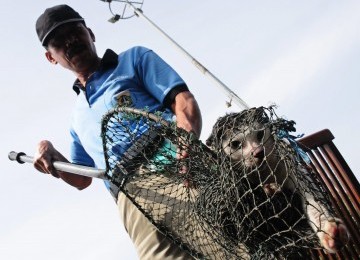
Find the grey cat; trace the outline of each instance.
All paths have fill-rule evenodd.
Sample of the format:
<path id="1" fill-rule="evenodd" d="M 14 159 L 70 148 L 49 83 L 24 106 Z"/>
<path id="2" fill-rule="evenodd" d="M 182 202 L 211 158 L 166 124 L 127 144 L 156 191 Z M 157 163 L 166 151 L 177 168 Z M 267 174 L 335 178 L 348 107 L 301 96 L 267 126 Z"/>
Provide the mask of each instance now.
<path id="1" fill-rule="evenodd" d="M 220 156 L 224 156 L 228 158 L 234 169 L 239 169 L 243 175 L 245 175 L 252 186 L 257 186 L 261 185 L 266 194 L 270 196 L 282 190 L 288 190 L 300 193 L 302 209 L 306 216 L 308 223 L 316 235 L 321 246 L 329 253 L 335 253 L 348 241 L 349 237 L 347 229 L 342 220 L 334 216 L 330 209 L 319 200 L 314 197 L 314 191 L 318 190 L 317 186 L 307 178 L 309 169 L 302 163 L 295 163 L 294 170 L 290 171 L 288 166 L 281 156 L 279 149 L 291 150 L 292 148 L 287 138 L 278 138 L 274 137 L 275 131 L 270 127 L 269 118 L 264 117 L 262 110 L 254 109 L 250 109 L 241 113 L 232 113 L 218 119 L 214 126 L 211 134 L 206 143 L 210 148 Z M 298 161 L 294 158 L 289 158 L 293 161 Z M 303 176 L 302 179 L 296 176 Z M 290 156 L 294 157 L 296 155 L 292 154 Z"/>

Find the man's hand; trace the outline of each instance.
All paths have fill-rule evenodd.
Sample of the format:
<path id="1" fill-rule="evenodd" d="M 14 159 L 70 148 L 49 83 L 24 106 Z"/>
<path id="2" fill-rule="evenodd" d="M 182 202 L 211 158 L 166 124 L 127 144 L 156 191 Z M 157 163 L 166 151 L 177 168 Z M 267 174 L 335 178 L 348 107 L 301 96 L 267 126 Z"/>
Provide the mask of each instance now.
<path id="1" fill-rule="evenodd" d="M 172 109 L 176 117 L 177 126 L 187 131 L 187 132 L 191 132 L 195 134 L 199 139 L 201 132 L 202 124 L 202 120 L 200 110 L 196 101 L 193 95 L 189 91 L 185 91 L 176 95 L 175 99 L 172 105 Z"/>
<path id="2" fill-rule="evenodd" d="M 172 109 L 176 116 L 177 127 L 184 129 L 188 132 L 194 134 L 199 139 L 201 131 L 202 125 L 202 120 L 200 110 L 196 101 L 193 95 L 189 91 L 185 91 L 176 95 L 175 99 L 172 105 Z M 177 153 L 177 158 L 180 163 L 180 168 L 179 170 L 180 174 L 188 174 L 189 169 L 187 165 L 188 149 L 188 142 L 181 137 L 180 136 Z M 188 187 L 192 187 L 193 185 L 190 180 L 185 180 L 184 185 Z"/>
<path id="3" fill-rule="evenodd" d="M 56 169 L 54 168 L 53 163 L 55 161 L 60 161 L 67 162 L 67 160 L 53 147 L 52 143 L 46 140 L 42 140 L 38 145 L 36 153 L 35 151 L 34 160 L 34 167 L 39 171 L 48 174 L 50 174 L 57 178 L 61 178 L 60 177 Z"/>
<path id="4" fill-rule="evenodd" d="M 51 142 L 47 141 L 48 140 L 44 140 L 39 143 L 36 151 L 34 157 L 34 167 L 39 171 L 48 174 L 50 174 L 55 177 L 63 179 L 67 183 L 79 189 L 80 190 L 85 188 L 89 186 L 92 181 L 91 177 L 82 176 L 64 172 L 58 171 L 54 168 L 53 163 L 55 161 L 68 162 L 68 160 L 60 153 L 55 149 Z"/>
<path id="5" fill-rule="evenodd" d="M 180 137 L 178 140 L 177 154 L 176 155 L 178 162 L 179 160 L 179 165 L 178 169 L 180 174 L 185 175 L 189 175 L 189 169 L 190 171 L 188 164 L 189 156 L 188 151 L 189 147 L 187 142 L 182 139 L 184 138 Z M 186 176 L 184 181 L 183 182 L 184 185 L 189 188 L 190 187 L 194 187 L 194 185 L 190 178 L 186 178 L 189 176 Z"/>

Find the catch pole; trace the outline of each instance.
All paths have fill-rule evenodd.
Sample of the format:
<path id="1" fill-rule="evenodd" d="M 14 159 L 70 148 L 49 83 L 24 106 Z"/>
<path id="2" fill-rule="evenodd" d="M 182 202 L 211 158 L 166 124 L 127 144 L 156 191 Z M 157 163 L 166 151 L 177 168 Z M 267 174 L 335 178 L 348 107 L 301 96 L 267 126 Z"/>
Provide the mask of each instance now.
<path id="1" fill-rule="evenodd" d="M 54 164 L 53 165 L 56 170 L 58 170 L 79 175 L 90 177 L 102 179 L 106 179 L 105 176 L 105 170 L 84 166 L 74 164 L 65 162 L 56 161 L 52 163 Z M 8 158 L 13 161 L 16 161 L 22 164 L 23 163 L 33 163 L 35 159 L 31 156 L 27 156 L 25 153 L 21 152 L 18 153 L 13 151 L 9 153 Z"/>
<path id="2" fill-rule="evenodd" d="M 129 1 L 113 0 L 115 1 L 126 3 L 128 5 L 134 10 L 136 16 L 144 18 L 145 20 L 157 30 L 175 46 L 179 50 L 188 58 L 195 67 L 199 69 L 201 73 L 213 80 L 216 84 L 224 93 L 229 99 L 228 105 L 231 106 L 232 101 L 241 108 L 244 109 L 248 109 L 249 105 L 243 100 L 239 97 L 228 87 L 219 79 L 197 60 L 188 52 L 174 40 L 165 32 L 145 15 L 141 9 L 136 7 L 133 3 L 140 4 L 142 7 L 142 2 Z M 110 21 L 115 22 L 121 19 L 126 19 L 119 15 L 115 15 Z M 111 3 L 112 0 L 102 0 L 102 1 Z M 124 10 L 127 9 L 125 5 Z"/>

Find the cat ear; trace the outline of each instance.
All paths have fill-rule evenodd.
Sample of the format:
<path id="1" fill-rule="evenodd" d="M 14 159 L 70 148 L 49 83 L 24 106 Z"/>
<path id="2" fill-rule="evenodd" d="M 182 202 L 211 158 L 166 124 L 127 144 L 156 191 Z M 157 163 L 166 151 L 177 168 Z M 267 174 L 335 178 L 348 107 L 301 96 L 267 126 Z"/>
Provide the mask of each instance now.
<path id="1" fill-rule="evenodd" d="M 213 136 L 213 132 L 207 139 L 205 143 L 206 143 L 207 146 L 211 147 L 212 146 L 214 137 Z"/>
<path id="2" fill-rule="evenodd" d="M 206 139 L 205 143 L 212 151 L 216 151 L 218 147 L 216 147 L 216 142 L 217 144 L 216 140 L 219 140 L 215 138 L 219 138 L 216 133 L 213 132 L 215 131 L 213 131 L 210 136 Z"/>

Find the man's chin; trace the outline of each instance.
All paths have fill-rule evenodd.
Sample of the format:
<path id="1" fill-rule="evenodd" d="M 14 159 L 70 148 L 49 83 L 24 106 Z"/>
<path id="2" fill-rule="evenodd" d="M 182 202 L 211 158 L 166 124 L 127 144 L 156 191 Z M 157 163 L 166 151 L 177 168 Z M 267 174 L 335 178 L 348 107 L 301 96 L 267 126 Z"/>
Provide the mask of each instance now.
<path id="1" fill-rule="evenodd" d="M 87 59 L 92 56 L 93 56 L 89 49 L 85 47 L 82 48 L 79 48 L 73 51 L 74 52 L 70 51 L 69 52 L 67 56 L 68 56 L 69 60 L 78 59 Z"/>
<path id="2" fill-rule="evenodd" d="M 77 63 L 82 60 L 88 56 L 86 51 L 80 51 L 82 52 L 78 52 L 69 56 L 68 58 L 71 62 L 75 62 Z"/>
<path id="3" fill-rule="evenodd" d="M 70 64 L 71 62 L 73 68 L 74 68 L 78 71 L 86 70 L 87 68 L 91 67 L 92 63 L 92 62 L 89 58 L 89 56 L 83 55 L 76 55 L 75 57 L 74 55 L 70 61 Z"/>

